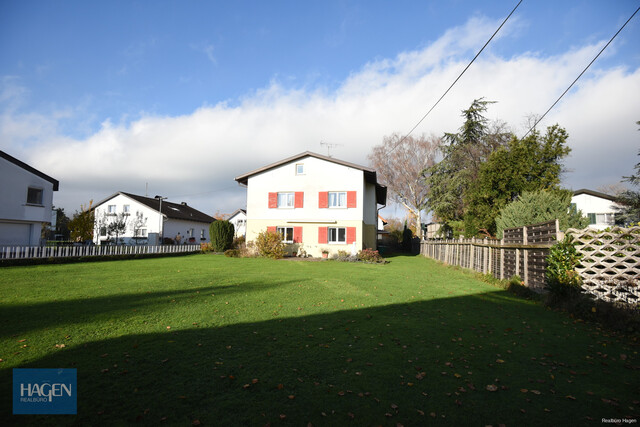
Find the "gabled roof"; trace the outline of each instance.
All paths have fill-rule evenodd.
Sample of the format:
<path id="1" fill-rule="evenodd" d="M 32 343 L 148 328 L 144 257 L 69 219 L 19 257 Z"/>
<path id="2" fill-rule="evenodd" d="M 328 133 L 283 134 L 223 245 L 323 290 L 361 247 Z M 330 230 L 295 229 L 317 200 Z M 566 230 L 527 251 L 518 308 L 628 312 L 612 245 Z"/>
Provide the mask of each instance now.
<path id="1" fill-rule="evenodd" d="M 232 213 L 229 217 L 228 220 L 230 220 L 236 216 L 237 215 L 241 213 L 245 214 L 246 216 L 246 209 L 238 209 Z"/>
<path id="2" fill-rule="evenodd" d="M 574 191 L 574 196 L 585 194 L 593 196 L 612 201 L 616 202 L 616 197 L 608 194 L 603 193 L 596 191 L 585 189 L 579 189 L 581 190 Z"/>
<path id="3" fill-rule="evenodd" d="M 43 179 L 52 183 L 53 185 L 53 191 L 58 191 L 59 187 L 59 181 L 41 172 L 21 161 L 17 159 L 2 151 L 0 151 L 0 157 L 5 159 L 10 162 Z"/>
<path id="4" fill-rule="evenodd" d="M 250 177 L 269 170 L 298 160 L 305 157 L 312 157 L 355 169 L 363 171 L 364 175 L 365 181 L 376 186 L 376 200 L 378 204 L 386 204 L 387 187 L 377 182 L 376 170 L 367 167 L 344 161 L 312 152 L 307 151 L 257 169 L 237 177 L 234 179 L 240 184 L 246 186 Z"/>
<path id="5" fill-rule="evenodd" d="M 190 206 L 185 203 L 174 203 L 163 200 L 161 213 L 169 219 L 183 220 L 190 221 L 210 223 L 216 220 L 214 218 L 199 211 Z M 123 195 L 136 201 L 154 210 L 158 211 L 160 203 L 158 199 L 146 197 L 124 192 L 117 192 L 96 204 L 98 207 L 118 195 Z"/>

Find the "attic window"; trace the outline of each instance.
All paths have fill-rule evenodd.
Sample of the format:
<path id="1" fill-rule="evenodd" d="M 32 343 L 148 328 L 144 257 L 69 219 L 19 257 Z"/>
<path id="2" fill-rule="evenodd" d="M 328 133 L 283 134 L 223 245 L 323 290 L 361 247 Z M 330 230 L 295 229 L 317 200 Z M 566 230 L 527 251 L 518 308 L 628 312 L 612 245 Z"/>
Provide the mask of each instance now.
<path id="1" fill-rule="evenodd" d="M 180 212 L 180 209 L 170 206 L 169 207 L 169 208 L 178 212 Z"/>
<path id="2" fill-rule="evenodd" d="M 304 169 L 304 164 L 302 163 L 297 163 L 296 166 L 296 175 L 303 175 L 305 174 Z"/>
<path id="3" fill-rule="evenodd" d="M 43 190 L 38 188 L 28 187 L 27 200 L 27 204 L 38 205 L 42 205 L 43 199 Z"/>

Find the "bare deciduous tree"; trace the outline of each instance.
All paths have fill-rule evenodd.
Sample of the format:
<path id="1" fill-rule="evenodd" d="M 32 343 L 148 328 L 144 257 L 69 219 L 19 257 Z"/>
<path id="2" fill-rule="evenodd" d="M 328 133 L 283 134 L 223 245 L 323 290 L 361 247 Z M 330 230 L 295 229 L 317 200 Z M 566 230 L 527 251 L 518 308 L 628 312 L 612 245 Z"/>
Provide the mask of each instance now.
<path id="1" fill-rule="evenodd" d="M 440 138 L 433 136 L 408 137 L 404 138 L 397 133 L 383 138 L 382 144 L 375 146 L 368 157 L 371 166 L 377 171 L 380 182 L 388 187 L 390 199 L 403 205 L 415 218 L 417 231 L 421 238 L 422 234 L 420 221 L 422 212 L 426 208 L 428 199 L 428 188 L 424 181 L 426 169 L 434 165 L 441 142 Z"/>

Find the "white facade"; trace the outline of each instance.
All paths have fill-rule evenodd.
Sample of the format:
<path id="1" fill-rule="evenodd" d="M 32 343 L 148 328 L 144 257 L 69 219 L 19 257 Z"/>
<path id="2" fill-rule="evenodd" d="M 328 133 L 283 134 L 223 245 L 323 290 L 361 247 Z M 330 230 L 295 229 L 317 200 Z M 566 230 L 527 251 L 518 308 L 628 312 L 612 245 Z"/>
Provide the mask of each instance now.
<path id="1" fill-rule="evenodd" d="M 589 227 L 595 229 L 602 230 L 615 225 L 615 211 L 614 207 L 618 205 L 614 201 L 614 197 L 606 194 L 584 189 L 575 191 L 571 201 L 575 208 L 581 211 L 583 215 L 589 218 L 590 222 Z"/>
<path id="2" fill-rule="evenodd" d="M 353 253 L 365 248 L 375 248 L 378 222 L 377 197 L 383 193 L 386 201 L 386 188 L 375 183 L 375 171 L 308 152 L 236 178 L 238 182 L 247 186 L 247 242 L 254 241 L 260 232 L 271 230 L 280 232 L 285 237 L 290 253 L 303 250 L 309 255 L 322 256 L 322 252 L 335 253 L 340 250 Z"/>
<path id="3" fill-rule="evenodd" d="M 246 229 L 247 217 L 245 209 L 238 209 L 229 217 L 228 221 L 234 225 L 235 235 L 236 239 L 241 236 L 246 236 Z"/>
<path id="4" fill-rule="evenodd" d="M 41 234 L 43 225 L 50 224 L 53 201 L 53 192 L 58 190 L 58 181 L 36 170 L 1 151 L 0 153 L 0 246 L 18 245 L 25 246 L 41 245 Z"/>
<path id="5" fill-rule="evenodd" d="M 159 210 L 137 200 L 125 193 L 116 193 L 116 194 L 98 203 L 95 208 L 94 243 L 98 244 L 114 243 L 115 236 L 108 236 L 105 227 L 111 219 L 118 215 L 125 214 L 127 224 L 125 233 L 119 237 L 118 244 L 137 245 L 157 244 L 160 240 L 158 236 L 172 239 L 178 244 L 177 236 L 180 235 L 179 244 L 189 243 L 194 244 L 209 242 L 209 222 L 172 218 L 171 213 L 174 209 L 177 215 L 194 210 L 185 205 L 162 201 L 162 216 Z M 150 203 L 159 203 L 153 199 L 148 199 Z M 140 196 L 134 196 L 139 199 L 147 199 Z"/>

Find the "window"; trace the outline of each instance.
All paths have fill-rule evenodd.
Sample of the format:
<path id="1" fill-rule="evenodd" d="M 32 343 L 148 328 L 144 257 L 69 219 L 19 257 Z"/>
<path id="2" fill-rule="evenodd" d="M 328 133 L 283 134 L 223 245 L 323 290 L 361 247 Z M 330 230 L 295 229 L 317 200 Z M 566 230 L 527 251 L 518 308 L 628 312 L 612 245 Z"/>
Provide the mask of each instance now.
<path id="1" fill-rule="evenodd" d="M 123 212 L 126 213 L 130 213 L 130 205 L 124 205 L 123 208 Z"/>
<path id="2" fill-rule="evenodd" d="M 293 208 L 294 206 L 295 197 L 293 192 L 288 192 L 286 193 L 278 193 L 277 196 L 277 207 L 280 208 Z"/>
<path id="3" fill-rule="evenodd" d="M 343 208 L 347 207 L 347 192 L 328 192 L 328 206 L 331 208 Z"/>
<path id="4" fill-rule="evenodd" d="M 205 230 L 203 229 L 201 229 L 200 238 L 204 240 L 205 239 L 204 232 L 205 234 Z"/>
<path id="5" fill-rule="evenodd" d="M 605 213 L 601 214 L 596 214 L 596 223 L 601 224 L 605 224 L 614 225 L 615 221 L 614 220 L 614 214 L 610 213 Z"/>
<path id="6" fill-rule="evenodd" d="M 191 228 L 187 230 L 187 233 L 188 237 L 194 237 L 194 230 L 195 229 Z"/>
<path id="7" fill-rule="evenodd" d="M 43 199 L 43 190 L 38 188 L 28 187 L 27 200 L 27 204 L 42 205 Z"/>
<path id="8" fill-rule="evenodd" d="M 293 227 L 277 227 L 277 231 L 280 235 L 282 239 L 283 243 L 293 243 L 294 241 L 294 231 Z"/>
<path id="9" fill-rule="evenodd" d="M 104 226 L 100 228 L 100 236 L 105 237 L 107 235 L 107 231 L 106 226 L 105 228 Z"/>
<path id="10" fill-rule="evenodd" d="M 300 163 L 296 164 L 296 175 L 304 175 L 304 164 Z"/>
<path id="11" fill-rule="evenodd" d="M 147 237 L 147 230 L 145 229 L 136 229 L 135 232 L 135 237 Z"/>
<path id="12" fill-rule="evenodd" d="M 116 205 L 108 205 L 108 213 L 111 214 L 115 214 L 116 212 Z"/>
<path id="13" fill-rule="evenodd" d="M 336 227 L 329 227 L 328 230 L 328 243 L 346 243 L 346 229 L 341 227 L 340 228 Z"/>

